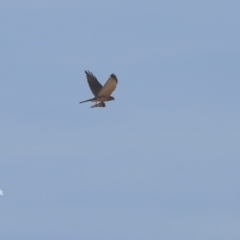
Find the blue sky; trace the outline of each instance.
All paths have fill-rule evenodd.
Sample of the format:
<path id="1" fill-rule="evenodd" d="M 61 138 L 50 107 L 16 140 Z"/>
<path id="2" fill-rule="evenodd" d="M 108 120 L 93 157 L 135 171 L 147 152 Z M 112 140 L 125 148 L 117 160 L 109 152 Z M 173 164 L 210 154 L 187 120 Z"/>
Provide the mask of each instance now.
<path id="1" fill-rule="evenodd" d="M 87 1 L 59 0 L 25 1 L 3 0 L 0 4 L 0 30 L 1 34 L 0 75 L 1 128 L 0 149 L 0 188 L 5 193 L 0 198 L 0 211 L 1 239 L 7 240 L 20 239 L 56 239 L 143 240 L 148 239 L 185 240 L 240 239 L 240 194 L 239 185 L 240 151 L 239 146 L 240 136 L 239 91 L 240 31 L 239 0 L 228 1 L 125 1 L 121 0 Z M 91 70 L 103 85 L 111 73 L 115 73 L 119 81 L 117 89 L 113 94 L 115 101 L 109 102 L 106 108 L 90 109 L 91 103 L 78 104 L 78 102 L 92 97 L 83 70 Z"/>

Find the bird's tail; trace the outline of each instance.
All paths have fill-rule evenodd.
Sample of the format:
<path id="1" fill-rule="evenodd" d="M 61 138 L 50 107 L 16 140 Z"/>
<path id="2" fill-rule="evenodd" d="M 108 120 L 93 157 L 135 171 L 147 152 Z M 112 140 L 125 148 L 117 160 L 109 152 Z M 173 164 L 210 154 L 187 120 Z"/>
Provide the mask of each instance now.
<path id="1" fill-rule="evenodd" d="M 85 102 L 92 101 L 96 98 L 91 98 L 93 99 L 89 99 L 78 103 L 84 103 Z"/>

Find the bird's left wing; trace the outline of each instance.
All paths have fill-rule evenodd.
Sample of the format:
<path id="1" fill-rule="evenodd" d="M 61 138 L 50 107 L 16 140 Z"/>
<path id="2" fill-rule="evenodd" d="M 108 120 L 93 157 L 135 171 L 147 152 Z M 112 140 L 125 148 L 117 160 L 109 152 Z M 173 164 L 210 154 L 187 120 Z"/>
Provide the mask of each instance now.
<path id="1" fill-rule="evenodd" d="M 107 97 L 111 95 L 111 94 L 115 89 L 118 82 L 117 78 L 115 74 L 111 74 L 110 77 L 105 84 L 101 90 L 99 91 L 98 96 L 105 96 Z"/>
<path id="2" fill-rule="evenodd" d="M 97 96 L 100 91 L 102 88 L 102 86 L 97 79 L 92 73 L 93 72 L 87 71 L 85 71 L 89 86 L 91 90 L 95 97 L 96 96 Z"/>

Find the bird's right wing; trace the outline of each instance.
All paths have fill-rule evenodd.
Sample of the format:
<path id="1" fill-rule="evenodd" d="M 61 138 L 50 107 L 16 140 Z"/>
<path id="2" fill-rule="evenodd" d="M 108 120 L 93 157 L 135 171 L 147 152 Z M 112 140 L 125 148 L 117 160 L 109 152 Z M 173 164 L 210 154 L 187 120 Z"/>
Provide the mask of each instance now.
<path id="1" fill-rule="evenodd" d="M 89 86 L 91 90 L 95 97 L 96 96 L 97 96 L 101 89 L 102 89 L 102 85 L 98 82 L 97 78 L 89 71 L 85 71 Z"/>
<path id="2" fill-rule="evenodd" d="M 107 81 L 103 87 L 100 91 L 98 95 L 98 97 L 101 96 L 109 97 L 113 91 L 114 91 L 116 87 L 118 82 L 117 78 L 115 74 L 111 74 L 109 79 Z"/>

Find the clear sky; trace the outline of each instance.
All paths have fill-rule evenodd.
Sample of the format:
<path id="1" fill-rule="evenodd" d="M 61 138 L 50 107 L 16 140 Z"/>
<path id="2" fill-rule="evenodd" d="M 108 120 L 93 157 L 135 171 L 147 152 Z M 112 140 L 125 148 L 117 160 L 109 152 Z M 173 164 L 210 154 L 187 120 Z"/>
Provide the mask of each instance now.
<path id="1" fill-rule="evenodd" d="M 0 239 L 49 240 L 57 239 L 110 240 L 214 240 L 240 240 L 240 145 L 240 96 L 239 92 L 240 86 L 240 2 L 236 0 L 169 1 L 113 0 L 45 0 L 33 1 L 1 0 L 0 5 L 0 102 L 1 109 L 0 126 L 0 187 L 4 195 L 0 196 Z M 119 82 L 114 94 L 115 100 L 108 103 L 106 108 L 89 108 L 92 103 L 78 104 L 92 96 L 83 70 L 91 70 L 103 85 L 111 73 L 117 74 Z"/>

